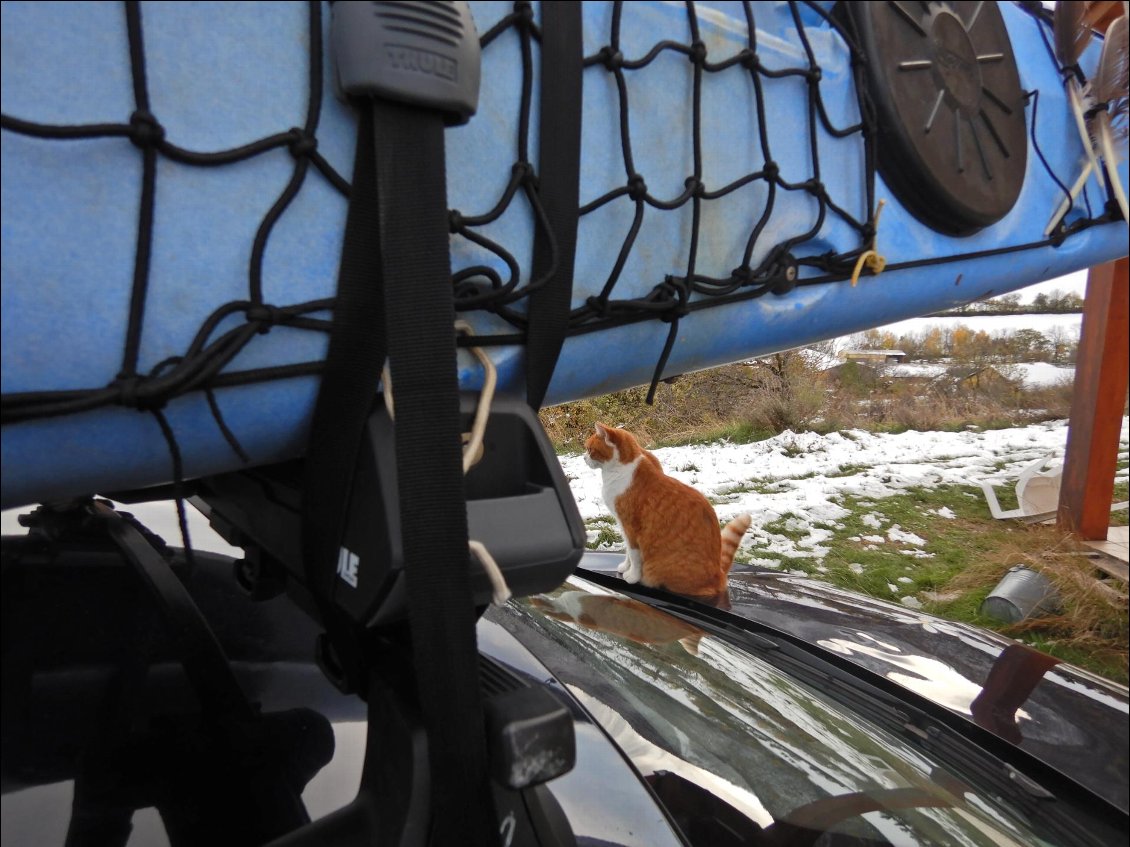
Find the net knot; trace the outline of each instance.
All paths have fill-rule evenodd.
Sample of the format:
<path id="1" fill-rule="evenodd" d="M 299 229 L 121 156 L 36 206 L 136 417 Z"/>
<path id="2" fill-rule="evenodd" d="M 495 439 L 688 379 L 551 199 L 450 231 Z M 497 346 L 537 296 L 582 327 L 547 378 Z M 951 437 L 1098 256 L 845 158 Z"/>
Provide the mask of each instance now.
<path id="1" fill-rule="evenodd" d="M 692 64 L 699 65 L 704 64 L 707 54 L 707 48 L 705 43 L 700 40 L 694 40 L 690 46 L 689 59 Z"/>
<path id="2" fill-rule="evenodd" d="M 464 226 L 464 216 L 458 211 L 453 209 L 448 211 L 449 223 L 449 233 L 457 233 L 461 232 Z"/>
<path id="3" fill-rule="evenodd" d="M 518 0 L 514 5 L 514 13 L 518 22 L 524 25 L 528 25 L 532 23 L 534 19 L 534 15 L 532 5 L 528 0 Z"/>
<path id="4" fill-rule="evenodd" d="M 648 189 L 643 176 L 638 173 L 634 173 L 629 176 L 627 187 L 629 196 L 632 200 L 637 202 L 641 201 L 646 197 Z"/>
<path id="5" fill-rule="evenodd" d="M 162 409 L 165 405 L 165 399 L 145 392 L 144 388 L 148 378 L 136 374 L 128 375 L 120 373 L 111 385 L 118 391 L 117 402 L 121 406 L 141 411 L 154 411 Z"/>
<path id="6" fill-rule="evenodd" d="M 736 268 L 731 271 L 731 278 L 741 286 L 747 286 L 753 283 L 753 271 L 747 264 Z"/>
<path id="7" fill-rule="evenodd" d="M 757 53 L 748 48 L 743 48 L 738 55 L 741 66 L 749 70 L 754 71 L 760 69 L 760 61 Z"/>
<path id="8" fill-rule="evenodd" d="M 686 291 L 683 281 L 667 275 L 664 281 L 656 287 L 657 298 L 659 302 L 666 302 L 667 308 L 660 314 L 660 319 L 665 323 L 672 323 L 688 315 L 690 310 L 687 302 Z"/>
<path id="9" fill-rule="evenodd" d="M 586 305 L 602 318 L 607 318 L 611 313 L 611 306 L 607 300 L 599 296 L 594 295 L 586 298 Z"/>
<path id="10" fill-rule="evenodd" d="M 684 184 L 685 188 L 689 190 L 692 197 L 702 197 L 706 191 L 704 183 L 695 176 L 692 175 L 685 180 Z"/>
<path id="11" fill-rule="evenodd" d="M 159 145 L 165 139 L 165 130 L 152 113 L 144 110 L 136 110 L 131 114 L 129 138 L 134 145 L 142 149 Z"/>
<path id="12" fill-rule="evenodd" d="M 772 160 L 767 160 L 764 164 L 762 171 L 765 178 L 771 181 L 775 181 L 778 178 L 780 171 L 778 164 Z"/>
<path id="13" fill-rule="evenodd" d="M 533 166 L 530 162 L 522 161 L 518 161 L 512 167 L 512 176 L 517 179 L 518 184 L 527 185 L 532 187 L 536 190 L 539 186 L 537 175 Z"/>
<path id="14" fill-rule="evenodd" d="M 820 67 L 812 67 L 806 75 L 809 82 L 812 83 L 819 83 L 822 78 L 822 71 Z"/>
<path id="15" fill-rule="evenodd" d="M 609 71 L 618 71 L 623 65 L 624 60 L 623 55 L 619 50 L 615 50 L 609 46 L 601 47 L 599 54 L 602 62 Z"/>
<path id="16" fill-rule="evenodd" d="M 317 150 L 318 144 L 317 138 L 308 134 L 300 128 L 292 128 L 289 132 L 291 139 L 288 146 L 292 156 L 297 159 L 312 154 Z"/>
<path id="17" fill-rule="evenodd" d="M 259 324 L 258 333 L 267 334 L 272 327 L 281 323 L 284 316 L 283 312 L 277 307 L 269 304 L 255 304 L 244 310 L 248 322 Z"/>

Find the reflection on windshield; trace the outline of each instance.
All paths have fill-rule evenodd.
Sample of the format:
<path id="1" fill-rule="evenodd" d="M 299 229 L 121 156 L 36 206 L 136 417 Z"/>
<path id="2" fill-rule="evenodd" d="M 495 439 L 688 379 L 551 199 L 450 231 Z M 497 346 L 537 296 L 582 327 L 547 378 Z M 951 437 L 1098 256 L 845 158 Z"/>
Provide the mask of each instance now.
<path id="1" fill-rule="evenodd" d="M 604 729 L 611 735 L 620 749 L 628 755 L 642 774 L 673 773 L 698 786 L 706 788 L 710 793 L 739 810 L 748 818 L 763 828 L 773 824 L 773 817 L 753 793 L 685 760 L 650 742 L 633 729 L 623 717 L 605 704 L 576 686 L 571 686 L 570 690 Z"/>
<path id="2" fill-rule="evenodd" d="M 893 681 L 956 712 L 971 716 L 976 723 L 1015 744 L 1023 740 L 1021 721 L 1030 721 L 1032 716 L 1021 708 L 1046 674 L 1059 660 L 1019 643 L 1007 645 L 994 662 L 983 686 L 970 681 L 948 664 L 930 657 L 910 654 L 861 632 L 853 632 L 851 638 L 824 639 L 817 642 L 822 647 L 846 656 L 863 655 L 902 670 L 885 670 L 885 675 Z"/>
<path id="3" fill-rule="evenodd" d="M 1020 707 L 1029 697 L 1044 676 L 1059 660 L 1024 645 L 1018 643 L 1008 645 L 994 663 L 982 690 L 969 706 L 976 723 L 1018 745 L 1023 739 L 1018 723 Z"/>
<path id="4" fill-rule="evenodd" d="M 554 597 L 538 596 L 529 599 L 531 604 L 550 617 L 573 622 L 589 628 L 618 635 L 641 644 L 666 644 L 677 642 L 691 655 L 697 655 L 699 641 L 704 634 L 701 629 L 638 601 L 619 596 L 594 594 L 584 591 L 565 591 Z"/>
<path id="5" fill-rule="evenodd" d="M 980 692 L 981 687 L 958 672 L 951 665 L 930 657 L 906 654 L 897 647 L 881 643 L 862 632 L 853 631 L 850 638 L 824 639 L 817 642 L 822 647 L 845 656 L 864 655 L 897 668 L 883 671 L 888 678 L 919 694 L 960 713 L 971 714 L 970 705 Z"/>
<path id="6" fill-rule="evenodd" d="M 922 752 L 763 662 L 755 661 L 734 646 L 678 620 L 660 621 L 656 610 L 574 579 L 560 590 L 510 607 L 530 625 L 577 658 L 554 669 L 669 804 L 698 791 L 698 799 L 682 811 L 693 816 L 693 808 L 712 818 L 709 832 L 737 831 L 721 822 L 727 815 L 740 814 L 747 834 L 732 843 L 813 843 L 820 832 L 831 831 L 871 844 L 1033 844 L 1038 839 L 1015 823 L 1019 818 L 993 798 L 979 797 Z M 684 627 L 694 628 L 695 650 L 686 649 Z M 685 828 L 696 828 L 690 819 L 679 821 Z"/>

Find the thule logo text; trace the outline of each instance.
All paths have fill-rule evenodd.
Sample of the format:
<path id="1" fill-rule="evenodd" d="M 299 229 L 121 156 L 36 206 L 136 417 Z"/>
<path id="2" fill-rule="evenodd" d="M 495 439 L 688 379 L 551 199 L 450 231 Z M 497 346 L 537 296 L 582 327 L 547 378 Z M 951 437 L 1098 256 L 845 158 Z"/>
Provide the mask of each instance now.
<path id="1" fill-rule="evenodd" d="M 386 45 L 387 54 L 391 65 L 394 69 L 430 75 L 446 80 L 455 81 L 457 76 L 457 62 L 447 57 L 417 48 L 398 45 Z"/>

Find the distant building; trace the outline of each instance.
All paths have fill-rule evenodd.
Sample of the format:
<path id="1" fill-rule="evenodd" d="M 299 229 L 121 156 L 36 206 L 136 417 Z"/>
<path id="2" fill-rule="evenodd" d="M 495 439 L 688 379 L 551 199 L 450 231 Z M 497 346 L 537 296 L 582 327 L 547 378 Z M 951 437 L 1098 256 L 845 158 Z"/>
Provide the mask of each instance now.
<path id="1" fill-rule="evenodd" d="M 895 349 L 849 349 L 841 352 L 840 356 L 847 362 L 860 362 L 873 365 L 902 363 L 907 354 L 903 351 Z"/>
<path id="2" fill-rule="evenodd" d="M 969 371 L 960 372 L 953 375 L 957 387 L 966 390 L 977 390 L 982 391 L 1006 388 L 1015 389 L 1019 387 L 1019 382 L 1003 374 L 992 366 L 985 366 Z"/>

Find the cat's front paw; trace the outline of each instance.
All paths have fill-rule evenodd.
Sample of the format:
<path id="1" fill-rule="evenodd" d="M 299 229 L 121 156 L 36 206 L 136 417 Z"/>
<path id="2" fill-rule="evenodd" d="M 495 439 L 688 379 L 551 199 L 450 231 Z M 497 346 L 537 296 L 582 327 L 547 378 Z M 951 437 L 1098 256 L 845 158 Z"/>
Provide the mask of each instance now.
<path id="1" fill-rule="evenodd" d="M 626 558 L 617 566 L 617 573 L 622 574 L 629 570 L 631 564 L 630 559 Z"/>
<path id="2" fill-rule="evenodd" d="M 623 579 L 630 584 L 635 584 L 639 582 L 641 578 L 641 571 L 637 569 L 629 569 L 623 573 Z"/>

